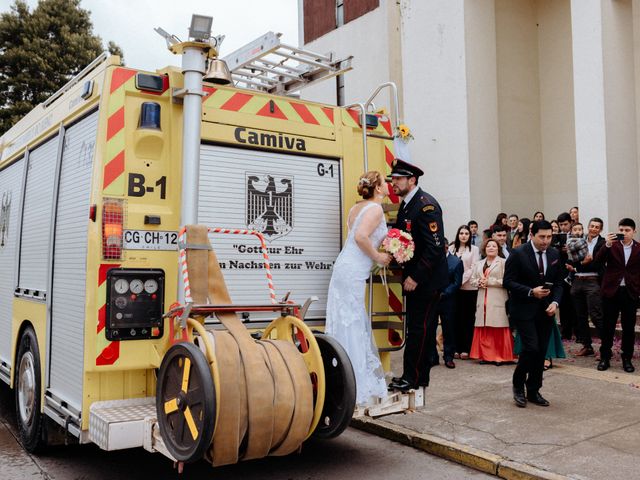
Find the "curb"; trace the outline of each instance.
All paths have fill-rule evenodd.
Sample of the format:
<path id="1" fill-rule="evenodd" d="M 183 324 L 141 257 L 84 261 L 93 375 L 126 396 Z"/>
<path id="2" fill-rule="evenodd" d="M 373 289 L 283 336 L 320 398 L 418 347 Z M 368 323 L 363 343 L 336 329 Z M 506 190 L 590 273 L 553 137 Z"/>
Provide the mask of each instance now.
<path id="1" fill-rule="evenodd" d="M 526 464 L 513 461 L 499 455 L 447 440 L 433 435 L 421 433 L 384 421 L 360 417 L 352 419 L 350 426 L 363 431 L 424 451 L 428 453 L 507 480 L 570 480 L 570 477 L 554 473 Z"/>

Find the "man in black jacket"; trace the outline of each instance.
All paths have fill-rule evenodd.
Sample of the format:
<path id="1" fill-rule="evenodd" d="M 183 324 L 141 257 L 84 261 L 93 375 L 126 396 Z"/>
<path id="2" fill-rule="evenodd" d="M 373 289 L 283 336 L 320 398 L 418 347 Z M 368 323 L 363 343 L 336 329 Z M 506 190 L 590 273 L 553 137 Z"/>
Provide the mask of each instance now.
<path id="1" fill-rule="evenodd" d="M 563 293 L 562 300 L 559 306 L 560 311 L 559 314 L 561 335 L 563 339 L 571 340 L 574 332 L 579 337 L 576 326 L 576 311 L 570 294 L 572 285 L 566 281 L 562 283 L 563 289 Z M 561 234 L 569 235 L 571 231 L 572 221 L 570 214 L 566 211 L 558 215 L 557 220 Z M 568 261 L 567 247 L 566 242 L 556 247 L 561 255 L 561 260 L 564 271 L 563 278 L 567 278 L 569 271 L 565 268 Z"/>
<path id="2" fill-rule="evenodd" d="M 552 228 L 550 223 L 544 220 L 532 223 L 531 230 L 532 240 L 513 251 L 506 263 L 503 284 L 510 294 L 510 312 L 511 318 L 520 335 L 522 342 L 522 350 L 513 377 L 513 393 L 516 406 L 525 407 L 528 401 L 541 406 L 548 406 L 549 402 L 539 394 L 542 383 L 544 360 L 557 308 L 562 297 L 562 274 L 564 270 L 558 251 L 549 247 L 552 239 Z M 527 388 L 527 394 L 525 398 L 525 383 Z"/>
<path id="3" fill-rule="evenodd" d="M 448 269 L 444 247 L 444 232 L 441 207 L 433 197 L 419 188 L 417 184 L 419 178 L 424 172 L 416 166 L 400 159 L 394 159 L 391 174 L 394 193 L 402 198 L 395 227 L 411 233 L 415 246 L 414 256 L 410 261 L 402 265 L 403 292 L 406 297 L 406 312 L 407 334 L 403 365 L 403 376 L 393 379 L 389 388 L 404 391 L 421 386 L 428 386 L 431 363 L 429 346 L 435 341 L 433 324 L 437 321 L 437 307 L 441 292 L 448 283 Z"/>

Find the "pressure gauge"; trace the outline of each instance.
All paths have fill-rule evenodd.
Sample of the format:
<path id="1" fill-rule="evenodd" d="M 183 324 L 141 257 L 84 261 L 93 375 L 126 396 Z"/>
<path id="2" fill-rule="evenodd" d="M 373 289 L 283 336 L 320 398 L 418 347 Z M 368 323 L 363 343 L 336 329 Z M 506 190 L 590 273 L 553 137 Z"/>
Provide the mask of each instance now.
<path id="1" fill-rule="evenodd" d="M 149 294 L 155 294 L 158 289 L 158 284 L 156 280 L 153 279 L 149 279 L 145 281 L 144 286 L 144 290 Z"/>
<path id="2" fill-rule="evenodd" d="M 135 279 L 130 282 L 130 286 L 131 292 L 135 294 L 139 294 L 143 291 L 144 287 L 143 281 L 139 279 Z"/>
<path id="3" fill-rule="evenodd" d="M 127 280 L 125 279 L 117 279 L 114 286 L 116 292 L 119 294 L 123 294 L 127 292 L 129 288 L 129 284 Z"/>
<path id="4" fill-rule="evenodd" d="M 128 302 L 127 301 L 126 297 L 116 297 L 115 302 L 116 307 L 120 309 L 124 309 L 127 305 Z"/>

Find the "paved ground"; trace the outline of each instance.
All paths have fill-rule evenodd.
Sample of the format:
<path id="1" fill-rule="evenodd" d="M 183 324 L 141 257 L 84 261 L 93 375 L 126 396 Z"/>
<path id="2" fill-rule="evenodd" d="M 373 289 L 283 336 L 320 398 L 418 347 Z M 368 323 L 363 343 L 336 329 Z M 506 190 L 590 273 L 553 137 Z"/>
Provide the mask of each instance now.
<path id="1" fill-rule="evenodd" d="M 512 401 L 511 384 L 512 366 L 479 365 L 476 361 L 456 361 L 457 369 L 450 370 L 441 365 L 432 369 L 432 382 L 426 393 L 427 407 L 415 413 L 386 416 L 381 421 L 499 455 L 507 459 L 578 479 L 626 478 L 631 479 L 640 478 L 640 374 L 628 374 L 623 371 L 618 356 L 609 371 L 599 372 L 595 369 L 596 361 L 595 357 L 577 358 L 570 355 L 568 359 L 554 361 L 554 368 L 545 373 L 544 388 L 540 391 L 552 404 L 547 408 L 530 405 L 525 409 L 517 408 Z M 401 369 L 401 355 L 394 354 L 392 365 L 397 374 Z M 567 343 L 569 350 L 578 350 L 575 345 Z M 636 357 L 635 365 L 640 368 L 640 362 Z"/>
<path id="2" fill-rule="evenodd" d="M 433 367 L 431 387 L 427 391 L 427 406 L 418 412 L 384 417 L 377 424 L 430 438 L 445 445 L 485 452 L 518 471 L 519 466 L 528 466 L 581 480 L 609 478 L 640 479 L 640 373 L 628 374 L 622 371 L 618 355 L 609 371 L 600 373 L 595 369 L 596 357 L 578 358 L 569 355 L 568 359 L 555 361 L 554 368 L 545 373 L 545 382 L 542 392 L 552 405 L 547 408 L 530 405 L 524 410 L 514 406 L 511 395 L 511 377 L 513 366 L 480 365 L 474 361 L 457 361 L 457 368 Z M 12 394 L 4 384 L 0 384 L 0 479 L 100 480 L 161 478 L 206 479 L 216 475 L 228 478 L 256 479 L 393 478 L 427 478 L 446 479 L 491 478 L 486 475 L 387 440 L 350 429 L 338 439 L 326 442 L 309 442 L 300 454 L 284 458 L 272 458 L 214 470 L 204 463 L 188 466 L 182 478 L 172 470 L 170 462 L 157 454 L 150 454 L 140 449 L 121 452 L 103 452 L 93 445 L 55 447 L 44 456 L 34 457 L 25 453 L 16 441 Z M 402 354 L 394 354 L 393 366 L 398 374 Z M 544 478 L 535 475 L 504 478 Z M 569 351 L 578 349 L 575 345 L 566 344 Z M 636 358 L 634 363 L 640 368 L 640 360 Z"/>
<path id="3" fill-rule="evenodd" d="M 28 455 L 15 440 L 12 393 L 1 383 L 0 390 L 0 480 L 118 480 L 177 479 L 184 480 L 217 478 L 251 480 L 317 480 L 330 478 L 350 480 L 369 479 L 377 480 L 430 478 L 447 480 L 478 479 L 489 479 L 494 477 L 367 433 L 349 429 L 340 438 L 329 441 L 312 441 L 305 445 L 300 455 L 260 460 L 222 468 L 214 469 L 204 462 L 186 466 L 181 476 L 173 469 L 170 461 L 158 454 L 152 454 L 140 449 L 117 452 L 103 452 L 93 445 L 53 447 L 47 454 L 37 457 Z"/>

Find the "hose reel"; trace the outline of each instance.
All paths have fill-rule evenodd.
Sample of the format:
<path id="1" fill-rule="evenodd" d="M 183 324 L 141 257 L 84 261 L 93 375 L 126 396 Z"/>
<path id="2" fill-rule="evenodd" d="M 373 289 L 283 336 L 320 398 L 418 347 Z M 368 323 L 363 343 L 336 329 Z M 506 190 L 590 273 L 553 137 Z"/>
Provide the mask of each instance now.
<path id="1" fill-rule="evenodd" d="M 190 308 L 173 309 L 170 328 L 173 333 L 178 321 L 176 314 L 188 311 L 191 318 L 183 318 L 178 328 L 191 341 L 180 341 L 169 348 L 162 361 L 158 377 L 156 406 L 160 432 L 170 453 L 180 462 L 192 462 L 204 457 L 215 466 L 272 455 L 286 455 L 299 449 L 302 443 L 316 430 L 322 418 L 335 417 L 335 401 L 327 407 L 325 403 L 327 362 L 335 361 L 335 354 L 325 354 L 327 341 L 321 341 L 322 349 L 314 335 L 301 319 L 291 315 L 295 307 L 287 303 L 251 306 L 252 309 L 279 311 L 282 315 L 269 324 L 259 341 L 253 339 L 235 313 L 250 307 L 232 305 L 217 259 L 209 244 L 206 226 L 189 226 L 181 233 L 186 259 L 181 258 L 186 287 L 194 297 Z M 339 368 L 347 373 L 343 383 L 350 384 L 353 395 L 342 395 L 341 422 L 330 422 L 336 436 L 347 426 L 343 417 L 351 418 L 355 404 L 355 384 L 350 363 L 343 349 Z M 206 330 L 203 325 L 204 318 L 214 313 L 227 330 Z M 262 240 L 265 263 L 268 269 L 268 258 Z"/>

